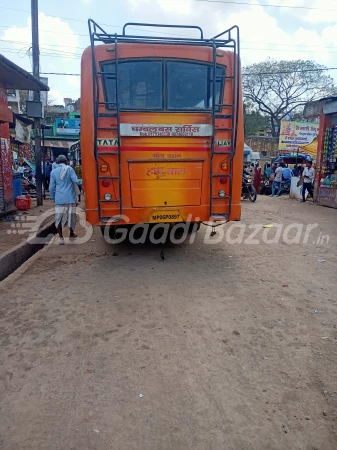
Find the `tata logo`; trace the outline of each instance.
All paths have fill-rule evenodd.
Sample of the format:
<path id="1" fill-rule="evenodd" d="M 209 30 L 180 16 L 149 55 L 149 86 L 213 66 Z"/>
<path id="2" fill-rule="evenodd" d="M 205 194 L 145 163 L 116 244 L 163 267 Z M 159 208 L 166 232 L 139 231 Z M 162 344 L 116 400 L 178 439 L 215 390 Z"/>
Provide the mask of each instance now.
<path id="1" fill-rule="evenodd" d="M 215 143 L 218 147 L 231 147 L 231 140 L 216 140 Z"/>
<path id="2" fill-rule="evenodd" d="M 116 139 L 97 139 L 97 145 L 100 146 L 117 147 L 118 145 L 118 140 Z"/>

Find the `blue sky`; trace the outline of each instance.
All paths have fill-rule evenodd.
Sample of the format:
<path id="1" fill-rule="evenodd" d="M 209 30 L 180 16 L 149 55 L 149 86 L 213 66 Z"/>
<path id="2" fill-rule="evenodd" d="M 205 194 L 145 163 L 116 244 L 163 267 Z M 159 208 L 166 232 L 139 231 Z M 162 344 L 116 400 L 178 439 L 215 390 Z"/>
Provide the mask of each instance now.
<path id="1" fill-rule="evenodd" d="M 196 24 L 204 28 L 206 36 L 211 36 L 235 24 L 240 25 L 242 44 L 242 61 L 243 65 L 261 61 L 269 57 L 280 59 L 312 59 L 329 67 L 337 67 L 337 0 L 234 0 L 230 3 L 210 2 L 201 2 L 194 0 L 61 0 L 54 2 L 47 0 L 39 0 L 40 22 L 41 72 L 57 72 L 80 73 L 80 58 L 84 48 L 88 46 L 89 41 L 87 25 L 87 20 L 90 16 L 111 33 L 120 32 L 123 24 L 129 21 L 186 24 Z M 27 70 L 31 70 L 31 58 L 29 49 L 31 40 L 30 19 L 30 0 L 21 0 L 15 3 L 10 0 L 0 0 L 0 52 Z M 56 103 L 60 103 L 64 97 L 78 98 L 80 94 L 80 77 L 62 76 L 51 75 L 48 80 L 51 88 L 50 99 Z M 305 7 L 310 9 L 278 8 L 257 5 L 287 5 Z M 249 3 L 250 5 L 232 4 L 236 1 Z M 337 79 L 337 70 L 329 72 Z"/>

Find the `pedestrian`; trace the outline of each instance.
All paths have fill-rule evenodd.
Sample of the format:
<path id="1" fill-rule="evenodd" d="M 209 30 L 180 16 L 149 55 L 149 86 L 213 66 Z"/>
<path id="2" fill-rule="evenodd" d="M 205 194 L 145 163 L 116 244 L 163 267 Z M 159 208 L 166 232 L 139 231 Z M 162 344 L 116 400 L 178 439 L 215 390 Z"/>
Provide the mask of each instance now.
<path id="1" fill-rule="evenodd" d="M 250 173 L 248 169 L 248 165 L 246 164 L 244 164 L 243 171 L 243 175 L 250 177 Z"/>
<path id="2" fill-rule="evenodd" d="M 284 180 L 288 180 L 291 179 L 292 175 L 293 175 L 292 171 L 288 167 L 284 167 L 283 174 L 283 178 Z"/>
<path id="3" fill-rule="evenodd" d="M 50 162 L 51 161 L 47 161 L 45 165 L 45 179 L 44 177 L 45 185 L 45 189 L 48 190 L 49 190 L 50 179 L 50 175 L 52 170 L 52 166 Z"/>
<path id="4" fill-rule="evenodd" d="M 312 166 L 312 161 L 307 161 L 306 163 L 306 167 L 303 172 L 303 178 L 304 176 L 302 191 L 302 198 L 301 203 L 303 203 L 307 200 L 305 196 L 307 190 L 308 192 L 313 199 L 313 186 L 315 175 L 315 170 Z"/>
<path id="5" fill-rule="evenodd" d="M 257 193 L 259 194 L 261 185 L 262 173 L 262 169 L 260 165 L 258 160 L 254 168 L 254 174 L 253 185 Z"/>
<path id="6" fill-rule="evenodd" d="M 77 237 L 74 231 L 76 223 L 76 216 L 75 212 L 76 208 L 76 197 L 75 186 L 82 182 L 78 179 L 72 167 L 68 166 L 66 156 L 60 155 L 58 158 L 58 164 L 56 169 L 52 170 L 50 178 L 50 184 L 49 188 L 51 197 L 55 204 L 55 223 L 59 236 L 61 246 L 64 244 L 63 229 L 68 219 L 68 226 L 70 229 L 70 238 L 73 239 Z"/>
<path id="7" fill-rule="evenodd" d="M 58 166 L 58 158 L 56 158 L 54 162 L 52 164 L 52 170 L 56 169 Z"/>
<path id="8" fill-rule="evenodd" d="M 293 171 L 293 176 L 296 177 L 298 177 L 300 173 L 299 166 L 296 164 L 294 167 L 292 173 Z"/>
<path id="9" fill-rule="evenodd" d="M 265 176 L 268 180 L 270 178 L 271 174 L 271 164 L 269 163 L 268 162 L 265 168 Z"/>
<path id="10" fill-rule="evenodd" d="M 275 171 L 275 175 L 274 180 L 272 186 L 272 193 L 270 196 L 270 197 L 274 197 L 275 192 L 275 188 L 277 188 L 278 193 L 277 196 L 278 198 L 281 194 L 282 186 L 282 180 L 284 168 L 284 164 L 280 162 L 279 167 L 277 167 Z"/>

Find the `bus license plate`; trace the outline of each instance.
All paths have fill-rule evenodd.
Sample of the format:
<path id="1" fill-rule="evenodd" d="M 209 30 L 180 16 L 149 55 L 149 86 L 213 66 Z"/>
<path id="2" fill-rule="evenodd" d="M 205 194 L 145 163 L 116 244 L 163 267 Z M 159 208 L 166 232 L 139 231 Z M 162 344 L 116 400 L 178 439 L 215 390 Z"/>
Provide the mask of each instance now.
<path id="1" fill-rule="evenodd" d="M 177 210 L 169 211 L 165 210 L 163 211 L 156 211 L 151 213 L 149 222 L 151 223 L 166 222 L 184 222 L 184 221 L 179 211 Z"/>

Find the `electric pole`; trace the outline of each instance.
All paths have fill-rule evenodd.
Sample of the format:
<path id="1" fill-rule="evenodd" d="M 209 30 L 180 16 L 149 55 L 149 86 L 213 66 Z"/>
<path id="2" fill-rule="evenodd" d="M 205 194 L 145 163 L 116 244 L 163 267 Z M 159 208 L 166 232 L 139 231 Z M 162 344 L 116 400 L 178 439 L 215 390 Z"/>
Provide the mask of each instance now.
<path id="1" fill-rule="evenodd" d="M 42 192 L 42 185 L 43 181 L 42 172 L 42 168 L 41 161 L 42 163 L 41 152 L 41 118 L 34 118 L 35 150 L 36 178 L 37 207 L 43 205 Z M 33 71 L 33 75 L 40 80 L 39 46 L 39 39 L 38 16 L 38 0 L 31 0 L 31 15 L 32 37 L 32 49 Z M 40 91 L 34 91 L 34 101 L 40 102 Z"/>

